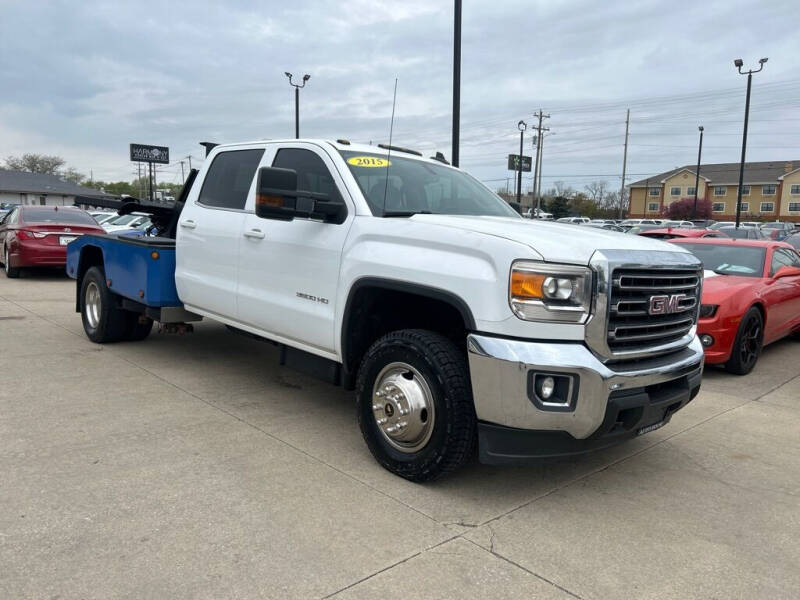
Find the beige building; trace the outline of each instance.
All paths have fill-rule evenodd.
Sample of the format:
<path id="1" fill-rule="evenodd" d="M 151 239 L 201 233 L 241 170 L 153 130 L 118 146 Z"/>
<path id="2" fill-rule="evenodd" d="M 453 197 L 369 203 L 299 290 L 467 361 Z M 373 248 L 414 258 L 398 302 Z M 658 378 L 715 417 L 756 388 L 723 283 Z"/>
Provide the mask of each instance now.
<path id="1" fill-rule="evenodd" d="M 745 220 L 775 221 L 800 221 L 800 161 L 745 162 L 741 216 Z M 673 202 L 685 198 L 693 198 L 696 176 L 696 165 L 680 167 L 633 183 L 629 186 L 630 201 L 629 218 L 657 217 Z M 719 220 L 735 220 L 738 189 L 739 163 L 723 163 L 717 164 L 701 165 L 697 198 L 706 198 L 712 202 L 712 218 Z"/>

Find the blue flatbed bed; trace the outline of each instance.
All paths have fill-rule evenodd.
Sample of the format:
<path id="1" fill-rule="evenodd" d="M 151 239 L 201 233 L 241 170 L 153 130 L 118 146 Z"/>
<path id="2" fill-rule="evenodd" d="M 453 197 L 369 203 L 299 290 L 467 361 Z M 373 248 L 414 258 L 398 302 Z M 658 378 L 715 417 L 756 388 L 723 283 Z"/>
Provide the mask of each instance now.
<path id="1" fill-rule="evenodd" d="M 176 249 L 174 239 L 157 237 L 135 237 L 91 234 L 82 236 L 70 243 L 67 248 L 66 273 L 77 281 L 80 290 L 80 281 L 89 267 L 102 264 L 109 290 L 130 301 L 149 308 L 182 307 L 175 284 Z"/>

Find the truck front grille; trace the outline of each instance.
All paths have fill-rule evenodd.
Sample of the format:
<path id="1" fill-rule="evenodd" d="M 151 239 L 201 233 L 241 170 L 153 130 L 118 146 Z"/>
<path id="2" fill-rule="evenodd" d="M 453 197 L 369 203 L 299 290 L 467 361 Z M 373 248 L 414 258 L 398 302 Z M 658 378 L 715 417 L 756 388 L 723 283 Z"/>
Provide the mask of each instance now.
<path id="1" fill-rule="evenodd" d="M 613 351 L 645 351 L 649 348 L 658 346 L 679 340 L 688 333 L 696 322 L 700 297 L 700 271 L 692 269 L 647 270 L 643 269 L 616 269 L 612 274 L 609 299 L 609 316 L 607 330 L 607 345 Z"/>

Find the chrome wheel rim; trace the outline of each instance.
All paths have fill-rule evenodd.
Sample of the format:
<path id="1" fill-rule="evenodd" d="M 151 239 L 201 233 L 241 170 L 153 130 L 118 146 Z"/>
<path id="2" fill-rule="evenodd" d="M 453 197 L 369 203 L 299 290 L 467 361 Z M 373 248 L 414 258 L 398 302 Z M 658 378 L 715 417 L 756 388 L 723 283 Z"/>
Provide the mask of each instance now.
<path id="1" fill-rule="evenodd" d="M 430 388 L 423 376 L 412 366 L 402 362 L 394 362 L 384 367 L 376 377 L 372 395 L 372 410 L 378 429 L 389 444 L 396 449 L 405 453 L 416 453 L 427 444 L 433 431 L 435 420 L 435 406 Z"/>
<path id="2" fill-rule="evenodd" d="M 100 291 L 96 283 L 92 281 L 87 286 L 85 294 L 85 312 L 88 324 L 93 329 L 97 328 L 100 320 L 101 308 L 101 300 Z"/>
<path id="3" fill-rule="evenodd" d="M 7 247 L 4 252 L 4 268 L 6 273 L 9 273 L 10 269 L 9 262 L 9 253 Z"/>

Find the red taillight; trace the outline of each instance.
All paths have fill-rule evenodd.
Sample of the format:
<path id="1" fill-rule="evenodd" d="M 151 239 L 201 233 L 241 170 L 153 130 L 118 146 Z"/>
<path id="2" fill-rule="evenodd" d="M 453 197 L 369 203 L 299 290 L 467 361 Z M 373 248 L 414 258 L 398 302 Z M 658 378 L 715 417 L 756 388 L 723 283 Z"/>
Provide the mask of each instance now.
<path id="1" fill-rule="evenodd" d="M 41 239 L 46 237 L 46 234 L 28 230 L 19 230 L 17 233 L 18 238 L 22 240 L 31 239 Z"/>

